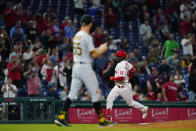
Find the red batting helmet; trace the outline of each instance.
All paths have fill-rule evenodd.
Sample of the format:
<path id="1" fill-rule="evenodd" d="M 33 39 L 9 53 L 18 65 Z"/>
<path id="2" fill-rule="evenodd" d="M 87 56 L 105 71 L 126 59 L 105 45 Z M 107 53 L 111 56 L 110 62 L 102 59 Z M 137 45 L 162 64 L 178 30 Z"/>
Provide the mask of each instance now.
<path id="1" fill-rule="evenodd" d="M 119 57 L 126 58 L 127 55 L 125 51 L 121 50 L 118 50 L 117 54 L 116 52 L 115 55 Z"/>

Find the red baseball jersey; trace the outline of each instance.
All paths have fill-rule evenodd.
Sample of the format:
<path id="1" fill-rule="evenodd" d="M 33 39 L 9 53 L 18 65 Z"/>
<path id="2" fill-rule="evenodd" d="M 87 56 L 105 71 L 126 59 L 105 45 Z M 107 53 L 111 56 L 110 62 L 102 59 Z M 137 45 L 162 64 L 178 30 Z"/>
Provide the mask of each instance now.
<path id="1" fill-rule="evenodd" d="M 165 91 L 167 99 L 168 99 L 168 102 L 175 101 L 179 100 L 178 99 L 177 91 L 178 87 L 178 85 L 174 83 L 168 82 L 166 82 L 163 87 Z"/>

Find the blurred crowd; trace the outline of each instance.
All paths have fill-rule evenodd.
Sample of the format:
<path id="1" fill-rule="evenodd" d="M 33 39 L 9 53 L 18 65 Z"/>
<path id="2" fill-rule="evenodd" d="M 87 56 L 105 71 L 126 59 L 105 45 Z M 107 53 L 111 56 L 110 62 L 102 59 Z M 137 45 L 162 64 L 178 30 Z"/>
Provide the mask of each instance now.
<path id="1" fill-rule="evenodd" d="M 122 49 L 128 53 L 127 59 L 137 70 L 131 80 L 133 91 L 133 96 L 134 100 L 154 101 L 194 101 L 196 93 L 196 41 L 195 37 L 196 31 L 196 2 L 193 0 L 163 0 L 165 7 L 161 7 L 160 3 L 156 0 L 74 0 L 74 14 L 69 14 L 80 16 L 87 13 L 92 16 L 96 25 L 92 31 L 92 35 L 94 39 L 94 44 L 96 48 L 105 41 L 109 44 L 109 49 L 105 54 L 94 60 L 93 67 L 98 77 L 100 88 L 101 100 L 105 99 L 114 84 L 108 77 L 113 76 L 116 63 L 114 54 L 118 49 Z M 0 66 L 1 70 L 0 75 L 0 81 L 1 97 L 55 97 L 55 99 L 65 100 L 69 91 L 71 80 L 72 64 L 73 66 L 72 41 L 74 34 L 80 29 L 80 23 L 77 19 L 70 16 L 65 16 L 61 22 L 49 6 L 44 13 L 34 12 L 27 12 L 23 6 L 24 0 L 0 0 Z M 137 36 L 141 38 L 141 47 L 135 43 L 131 43 L 128 37 L 117 38 L 111 35 L 111 30 L 117 31 L 123 28 L 119 21 L 119 15 L 120 11 L 123 15 L 123 21 L 127 23 L 137 18 L 139 29 Z M 90 96 L 86 88 L 81 88 L 79 100 L 90 100 Z M 89 5 L 88 10 L 84 10 L 84 3 Z M 177 33 L 181 41 L 176 40 Z M 104 19 L 104 24 L 101 23 Z M 104 18 L 101 17 L 103 13 Z M 122 100 L 120 97 L 118 100 Z"/>

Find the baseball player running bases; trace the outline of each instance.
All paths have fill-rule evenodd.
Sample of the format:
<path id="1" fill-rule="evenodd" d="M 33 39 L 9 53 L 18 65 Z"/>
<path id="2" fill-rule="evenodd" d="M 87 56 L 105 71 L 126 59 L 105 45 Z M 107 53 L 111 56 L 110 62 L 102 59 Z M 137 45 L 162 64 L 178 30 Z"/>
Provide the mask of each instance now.
<path id="1" fill-rule="evenodd" d="M 72 102 L 78 98 L 79 92 L 83 84 L 84 84 L 91 96 L 91 100 L 93 104 L 93 106 L 97 114 L 99 123 L 99 126 L 111 126 L 115 124 L 114 122 L 108 121 L 103 117 L 103 114 L 101 110 L 101 105 L 99 101 L 100 94 L 99 93 L 98 88 L 98 84 L 95 72 L 93 70 L 91 65 L 93 58 L 96 58 L 102 54 L 106 51 L 107 51 L 107 45 L 106 43 L 101 45 L 97 48 L 94 47 L 93 39 L 91 35 L 90 36 L 90 31 L 93 25 L 93 21 L 90 15 L 84 15 L 81 19 L 81 30 L 75 34 L 73 41 L 73 57 L 74 63 L 72 73 L 72 77 L 71 88 L 68 97 L 65 101 L 64 106 L 54 123 L 60 126 L 70 126 L 66 120 L 65 117 L 66 119 L 67 112 Z"/>
<path id="2" fill-rule="evenodd" d="M 115 55 L 117 56 L 116 59 L 118 63 L 115 68 L 115 76 L 111 76 L 110 79 L 110 80 L 114 80 L 115 84 L 114 88 L 112 89 L 107 98 L 106 108 L 106 118 L 108 121 L 112 121 L 112 117 L 111 116 L 113 104 L 114 100 L 120 95 L 126 102 L 128 105 L 138 109 L 141 110 L 142 114 L 142 118 L 144 119 L 147 117 L 148 107 L 141 104 L 133 100 L 132 95 L 132 86 L 128 79 L 130 79 L 132 75 L 136 70 L 129 62 L 125 60 L 127 55 L 123 50 L 119 50 Z"/>

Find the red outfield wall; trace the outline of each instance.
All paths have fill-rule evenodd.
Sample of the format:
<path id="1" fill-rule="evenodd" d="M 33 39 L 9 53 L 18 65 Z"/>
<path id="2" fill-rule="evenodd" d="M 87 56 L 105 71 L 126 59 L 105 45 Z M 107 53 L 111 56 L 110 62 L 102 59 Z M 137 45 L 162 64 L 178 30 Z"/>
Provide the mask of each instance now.
<path id="1" fill-rule="evenodd" d="M 148 114 L 147 118 L 143 120 L 142 117 L 142 113 L 139 111 L 141 110 L 130 108 L 114 108 L 112 111 L 113 122 L 114 121 L 116 121 L 118 123 L 146 123 L 153 122 L 168 121 L 181 120 L 196 119 L 196 108 L 150 108 Z M 92 108 L 70 108 L 69 111 L 69 122 L 72 123 L 86 123 L 91 124 L 96 123 L 98 122 L 96 113 L 94 109 Z M 103 110 L 104 112 L 106 111 L 104 110 Z"/>

